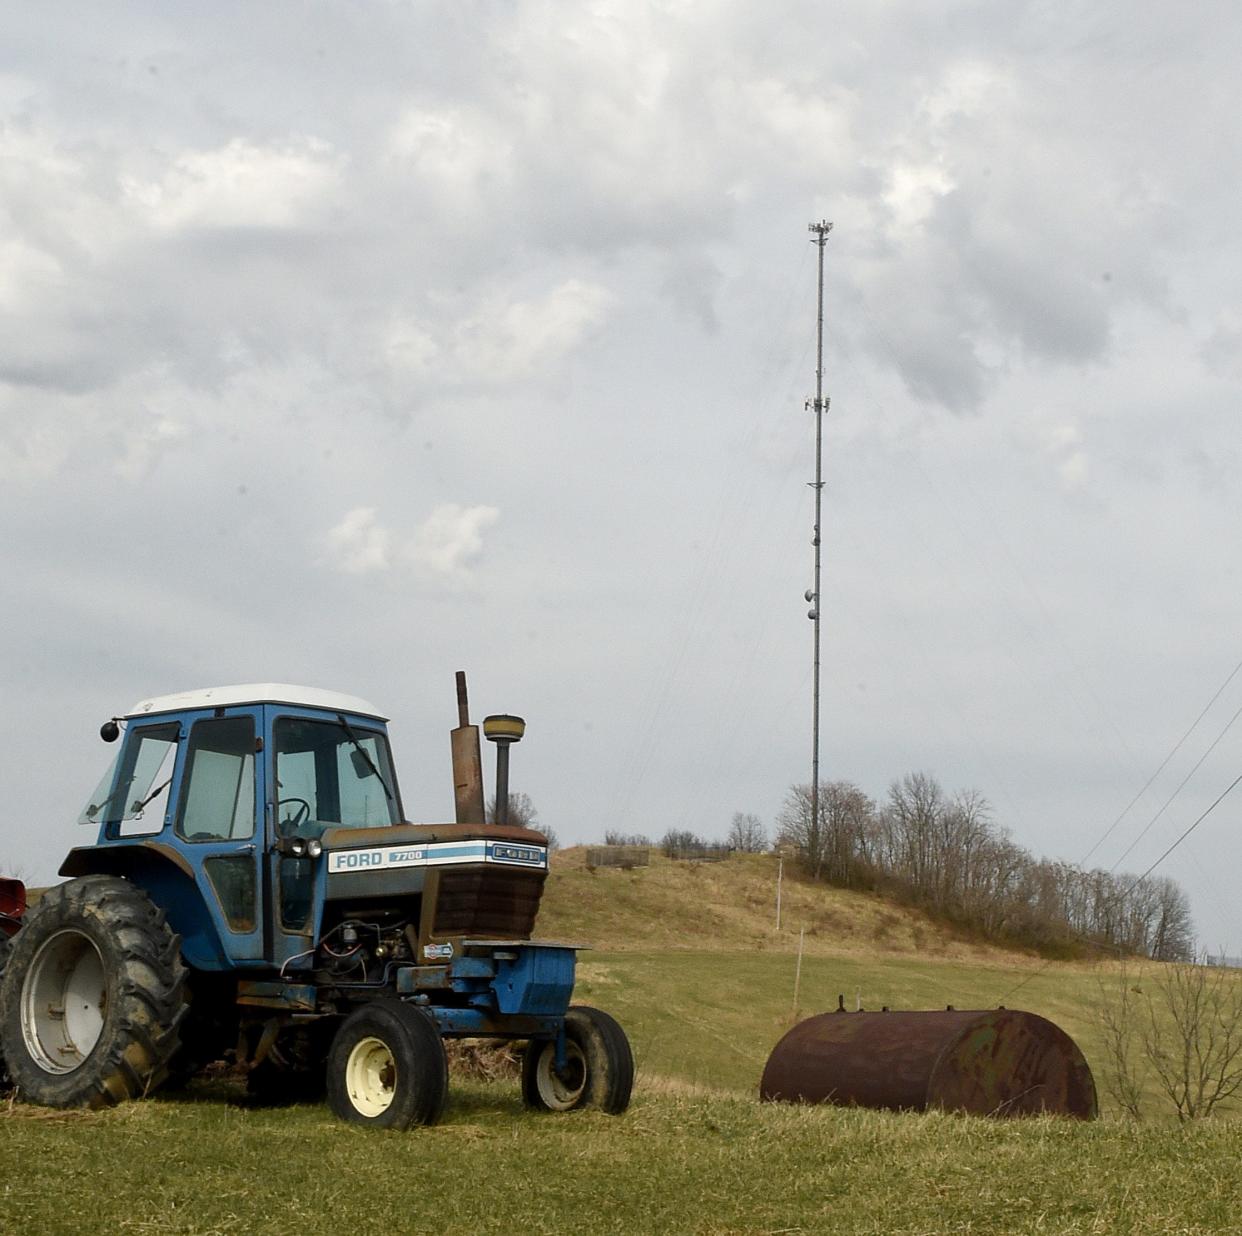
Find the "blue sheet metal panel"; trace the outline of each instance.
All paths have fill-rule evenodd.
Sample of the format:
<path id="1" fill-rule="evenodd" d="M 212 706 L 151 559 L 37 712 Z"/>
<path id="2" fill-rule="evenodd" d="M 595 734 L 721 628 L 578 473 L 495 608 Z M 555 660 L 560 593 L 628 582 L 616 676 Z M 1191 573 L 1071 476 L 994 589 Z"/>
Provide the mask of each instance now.
<path id="1" fill-rule="evenodd" d="M 516 959 L 497 961 L 497 973 L 492 985 L 497 997 L 498 1008 L 502 1014 L 519 1014 L 563 1016 L 568 1007 L 575 980 L 576 954 L 572 948 L 518 948 Z"/>
<path id="2" fill-rule="evenodd" d="M 457 979 L 490 979 L 495 976 L 497 963 L 490 957 L 461 956 L 451 962 L 449 971 L 452 978 Z"/>
<path id="3" fill-rule="evenodd" d="M 194 864 L 197 885 L 168 864 L 149 864 L 128 873 L 130 879 L 144 888 L 156 905 L 164 908 L 169 924 L 181 938 L 181 953 L 187 964 L 196 970 L 221 971 L 234 968 L 223 943 L 227 928 L 214 896 L 203 897 L 200 892 L 202 885 L 201 864 Z"/>
<path id="4" fill-rule="evenodd" d="M 563 1019 L 554 1016 L 500 1015 L 475 1008 L 447 1008 L 434 1006 L 426 1009 L 436 1023 L 439 1033 L 446 1037 L 486 1037 L 524 1039 L 532 1038 L 555 1039 Z"/>

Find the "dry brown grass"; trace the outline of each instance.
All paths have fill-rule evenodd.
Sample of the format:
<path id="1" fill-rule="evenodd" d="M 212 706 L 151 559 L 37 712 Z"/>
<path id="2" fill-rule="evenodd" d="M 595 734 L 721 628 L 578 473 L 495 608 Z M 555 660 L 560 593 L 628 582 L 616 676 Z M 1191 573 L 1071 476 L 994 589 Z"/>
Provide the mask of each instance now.
<path id="1" fill-rule="evenodd" d="M 773 855 L 738 854 L 721 863 L 696 863 L 667 859 L 653 851 L 650 867 L 630 870 L 585 867 L 585 847 L 574 847 L 555 854 L 537 925 L 540 937 L 581 942 L 606 951 L 641 951 L 653 948 L 759 952 L 795 949 L 802 931 L 807 955 L 831 956 L 920 955 L 950 960 L 1012 963 L 1021 955 L 968 937 L 914 909 L 897 906 L 880 896 L 843 890 L 805 880 L 787 862 L 782 882 L 782 930 L 775 928 L 777 860 Z"/>
<path id="2" fill-rule="evenodd" d="M 522 1043 L 500 1042 L 478 1039 L 449 1039 L 444 1042 L 452 1080 L 465 1079 L 489 1082 L 514 1080 L 521 1075 Z"/>

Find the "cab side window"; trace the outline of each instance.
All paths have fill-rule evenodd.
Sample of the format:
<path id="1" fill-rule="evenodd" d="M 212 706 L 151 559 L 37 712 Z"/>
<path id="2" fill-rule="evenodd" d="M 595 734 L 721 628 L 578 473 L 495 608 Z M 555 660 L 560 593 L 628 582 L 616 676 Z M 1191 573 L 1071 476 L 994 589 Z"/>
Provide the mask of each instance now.
<path id="1" fill-rule="evenodd" d="M 255 734 L 253 717 L 240 716 L 210 719 L 197 722 L 191 730 L 186 759 L 186 772 L 177 821 L 177 832 L 189 841 L 220 841 L 252 838 L 255 831 Z"/>

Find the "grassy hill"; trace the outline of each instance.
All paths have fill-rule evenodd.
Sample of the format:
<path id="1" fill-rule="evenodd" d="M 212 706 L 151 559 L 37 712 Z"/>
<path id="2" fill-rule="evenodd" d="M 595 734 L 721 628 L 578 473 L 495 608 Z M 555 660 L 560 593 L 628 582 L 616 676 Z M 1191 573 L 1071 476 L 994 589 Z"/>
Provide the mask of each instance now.
<path id="1" fill-rule="evenodd" d="M 976 961 L 1015 962 L 1015 954 L 973 942 L 918 913 L 875 896 L 834 889 L 802 879 L 791 864 L 785 864 L 781 887 L 782 933 L 775 932 L 778 861 L 773 855 L 739 854 L 719 863 L 676 862 L 653 852 L 650 866 L 626 871 L 604 868 L 588 871 L 584 846 L 555 853 L 538 924 L 539 935 L 584 941 L 607 951 L 656 948 L 725 951 L 788 950 L 805 928 L 805 952 L 820 955 L 922 955 Z"/>
<path id="2" fill-rule="evenodd" d="M 782 932 L 774 931 L 775 861 L 749 855 L 702 868 L 657 858 L 647 870 L 587 872 L 581 850 L 556 856 L 538 934 L 596 945 L 580 957 L 578 1000 L 610 1009 L 629 1030 L 640 1068 L 634 1103 L 620 1119 L 586 1111 L 557 1117 L 524 1112 L 514 1080 L 486 1083 L 455 1074 L 443 1123 L 404 1134 L 375 1134 L 340 1124 L 321 1104 L 259 1110 L 246 1105 L 238 1081 L 208 1078 L 189 1090 L 102 1112 L 51 1112 L 0 1101 L 0 1232 L 369 1233 L 693 1233 L 704 1236 L 774 1233 L 1207 1233 L 1242 1230 L 1242 1122 L 1222 1119 L 1184 1128 L 1171 1123 L 1079 1122 L 1050 1118 L 1016 1121 L 759 1104 L 753 1098 L 767 1054 L 796 1016 L 833 1008 L 842 993 L 849 1007 L 1023 1007 L 1049 1016 L 1074 1036 L 1100 1074 L 1100 1040 L 1094 1023 L 1101 981 L 1116 982 L 1116 968 L 1044 962 L 977 944 L 879 899 L 816 887 L 785 876 Z M 798 1009 L 793 1000 L 799 934 L 805 929 Z"/>
<path id="3" fill-rule="evenodd" d="M 770 1049 L 798 1018 L 836 1008 L 841 995 L 848 1009 L 994 1008 L 1000 1004 L 1041 1014 L 1073 1036 L 1092 1066 L 1104 1111 L 1110 1107 L 1103 1083 L 1106 1066 L 1099 1017 L 1101 1003 L 1121 979 L 1116 963 L 1046 961 L 968 939 L 918 912 L 872 896 L 803 881 L 786 865 L 782 882 L 782 929 L 775 929 L 777 860 L 771 855 L 737 855 L 722 863 L 692 865 L 653 854 L 650 868 L 587 870 L 583 848 L 556 854 L 538 922 L 538 936 L 592 944 L 580 958 L 576 1000 L 606 1008 L 623 1021 L 634 1045 L 641 1087 L 754 1095 Z M 1126 982 L 1141 986 L 1154 967 L 1131 966 Z M 1162 1106 L 1153 1085 L 1146 1097 L 1153 1116 Z"/>

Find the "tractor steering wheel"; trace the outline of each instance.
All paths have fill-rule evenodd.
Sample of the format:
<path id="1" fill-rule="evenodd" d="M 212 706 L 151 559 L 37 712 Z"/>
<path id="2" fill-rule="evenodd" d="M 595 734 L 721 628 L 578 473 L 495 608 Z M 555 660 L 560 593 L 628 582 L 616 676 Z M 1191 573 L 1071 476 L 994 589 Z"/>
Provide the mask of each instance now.
<path id="1" fill-rule="evenodd" d="M 301 824 L 306 822 L 311 816 L 311 806 L 307 800 L 292 796 L 278 800 L 277 811 L 278 816 L 281 808 L 287 804 L 298 804 L 297 809 L 292 815 L 279 823 L 295 829 Z"/>

